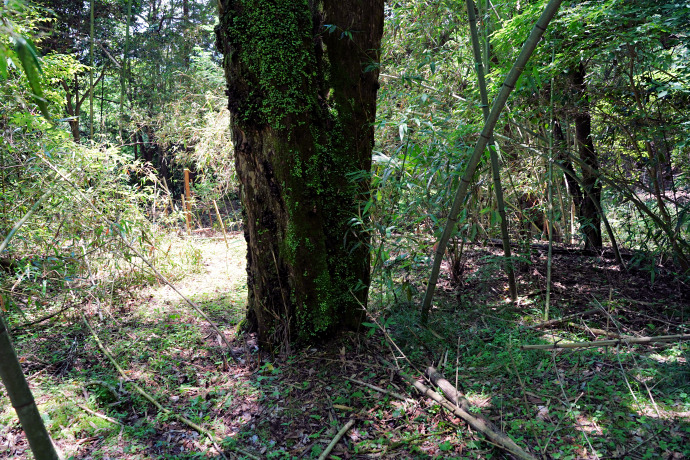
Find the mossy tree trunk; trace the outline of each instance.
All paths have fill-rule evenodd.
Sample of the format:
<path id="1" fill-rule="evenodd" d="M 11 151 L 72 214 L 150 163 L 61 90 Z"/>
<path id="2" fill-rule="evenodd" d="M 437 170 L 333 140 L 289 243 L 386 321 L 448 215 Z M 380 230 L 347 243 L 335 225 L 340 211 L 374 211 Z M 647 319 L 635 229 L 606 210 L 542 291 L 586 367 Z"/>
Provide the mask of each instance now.
<path id="1" fill-rule="evenodd" d="M 327 337 L 342 329 L 360 326 L 363 316 L 362 304 L 366 304 L 370 272 L 368 236 L 351 225 L 369 188 L 365 179 L 370 169 L 378 78 L 378 53 L 383 30 L 383 0 L 220 0 L 220 24 L 216 30 L 218 48 L 224 55 L 233 141 L 244 212 L 244 232 L 248 247 L 248 321 L 258 331 L 260 344 L 275 345 Z"/>

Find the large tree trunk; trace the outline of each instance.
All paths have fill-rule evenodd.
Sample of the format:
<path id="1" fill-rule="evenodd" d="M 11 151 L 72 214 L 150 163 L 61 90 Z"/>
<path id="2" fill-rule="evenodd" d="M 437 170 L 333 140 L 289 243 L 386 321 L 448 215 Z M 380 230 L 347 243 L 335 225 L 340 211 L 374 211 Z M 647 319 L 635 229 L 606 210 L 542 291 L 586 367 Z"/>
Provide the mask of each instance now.
<path id="1" fill-rule="evenodd" d="M 573 83 L 578 97 L 575 118 L 575 135 L 579 157 L 588 168 L 582 168 L 583 197 L 579 210 L 580 221 L 585 238 L 585 249 L 600 249 L 602 245 L 601 218 L 599 211 L 602 188 L 596 177 L 598 172 L 599 166 L 598 158 L 594 149 L 591 133 L 591 117 L 589 99 L 585 80 L 586 72 L 584 63 L 580 63 L 573 71 Z"/>
<path id="2" fill-rule="evenodd" d="M 378 54 L 383 28 L 383 0 L 222 0 L 220 4 L 220 23 L 216 30 L 218 49 L 224 53 L 232 131 L 244 216 L 244 232 L 248 247 L 248 323 L 258 330 L 260 342 L 265 345 L 288 344 L 293 341 L 323 338 L 346 327 L 358 327 L 363 317 L 362 305 L 366 304 L 370 272 L 368 236 L 351 225 L 369 185 L 361 179 L 370 171 L 378 76 Z"/>

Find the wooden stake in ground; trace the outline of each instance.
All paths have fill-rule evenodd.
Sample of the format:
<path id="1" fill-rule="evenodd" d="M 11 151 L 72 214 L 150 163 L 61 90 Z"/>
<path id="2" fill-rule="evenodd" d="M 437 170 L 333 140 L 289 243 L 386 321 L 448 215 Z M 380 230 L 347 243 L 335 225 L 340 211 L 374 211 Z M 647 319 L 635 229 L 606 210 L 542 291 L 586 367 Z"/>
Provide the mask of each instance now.
<path id="1" fill-rule="evenodd" d="M 191 200 L 190 177 L 190 173 L 189 169 L 185 168 L 184 171 L 184 194 L 186 202 L 185 206 L 187 222 L 188 230 L 190 226 L 191 212 Z"/>

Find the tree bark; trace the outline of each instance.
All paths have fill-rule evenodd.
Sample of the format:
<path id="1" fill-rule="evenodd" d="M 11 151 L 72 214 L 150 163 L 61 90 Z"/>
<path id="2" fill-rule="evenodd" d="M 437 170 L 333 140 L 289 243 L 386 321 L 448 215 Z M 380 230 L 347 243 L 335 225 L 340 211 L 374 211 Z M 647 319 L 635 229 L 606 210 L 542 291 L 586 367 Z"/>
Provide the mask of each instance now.
<path id="1" fill-rule="evenodd" d="M 244 215 L 244 232 L 248 247 L 248 326 L 257 329 L 261 345 L 287 345 L 296 340 L 308 341 L 325 337 L 346 327 L 358 327 L 363 317 L 370 275 L 369 236 L 350 224 L 359 215 L 358 206 L 366 197 L 368 182 L 354 179 L 369 176 L 378 83 L 378 52 L 383 30 L 383 0 L 221 0 L 220 23 L 216 29 L 218 49 L 225 55 L 225 69 L 233 140 Z"/>
<path id="2" fill-rule="evenodd" d="M 573 82 L 577 96 L 577 107 L 575 117 L 575 135 L 579 158 L 592 169 L 582 168 L 582 179 L 584 192 L 579 210 L 580 222 L 585 239 L 585 249 L 600 249 L 602 245 L 601 220 L 598 210 L 600 203 L 602 187 L 597 179 L 599 164 L 598 158 L 594 149 L 591 133 L 591 113 L 585 78 L 586 74 L 585 64 L 581 62 L 573 71 Z"/>

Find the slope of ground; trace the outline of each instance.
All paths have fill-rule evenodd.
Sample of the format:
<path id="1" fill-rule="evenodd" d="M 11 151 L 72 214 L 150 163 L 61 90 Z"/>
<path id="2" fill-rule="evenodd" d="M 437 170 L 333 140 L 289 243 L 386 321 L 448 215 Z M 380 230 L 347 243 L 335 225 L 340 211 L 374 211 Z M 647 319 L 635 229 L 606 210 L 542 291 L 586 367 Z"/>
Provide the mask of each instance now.
<path id="1" fill-rule="evenodd" d="M 653 285 L 648 271 L 621 272 L 610 260 L 565 253 L 555 258 L 551 317 L 574 316 L 566 322 L 538 329 L 543 311 L 545 256 L 536 251 L 520 280 L 522 296 L 516 306 L 506 302 L 506 284 L 500 270 L 496 249 L 479 247 L 466 251 L 461 285 L 453 284 L 445 272 L 428 327 L 419 326 L 417 308 L 404 301 L 376 305 L 377 294 L 372 295 L 371 317 L 361 334 L 346 334 L 333 343 L 315 345 L 283 357 L 258 352 L 251 336 L 237 334 L 237 325 L 243 319 L 246 293 L 243 238 L 235 233 L 226 244 L 222 238 L 195 239 L 197 273 L 190 273 L 174 285 L 200 307 L 232 344 L 229 360 L 220 336 L 167 286 L 155 283 L 115 297 L 113 304 L 87 302 L 49 320 L 17 330 L 14 339 L 47 427 L 62 450 L 74 459 L 239 458 L 317 458 L 348 420 L 354 423 L 331 453 L 331 458 L 510 458 L 435 402 L 420 396 L 379 358 L 396 362 L 420 379 L 427 365 L 434 364 L 473 403 L 473 413 L 480 414 L 538 458 L 687 458 L 690 454 L 690 378 L 687 342 L 561 350 L 521 350 L 523 344 L 594 340 L 608 334 L 643 336 L 687 333 L 688 293 L 682 281 L 658 266 Z M 30 458 L 29 448 L 8 403 L 0 410 L 0 458 Z M 424 270 L 395 273 L 394 288 L 422 291 Z M 81 309 L 126 375 L 118 374 L 78 314 Z M 212 433 L 214 441 L 180 420 L 179 415 Z M 135 391 L 134 382 L 162 406 L 163 412 Z M 12 317 L 13 325 L 26 320 Z"/>

